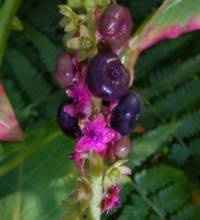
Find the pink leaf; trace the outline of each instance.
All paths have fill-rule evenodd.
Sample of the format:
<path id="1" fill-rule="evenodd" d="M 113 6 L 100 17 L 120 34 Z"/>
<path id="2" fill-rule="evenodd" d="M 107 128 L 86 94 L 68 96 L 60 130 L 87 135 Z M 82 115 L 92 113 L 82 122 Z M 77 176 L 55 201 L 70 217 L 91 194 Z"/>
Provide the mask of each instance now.
<path id="1" fill-rule="evenodd" d="M 161 41 L 165 39 L 172 39 L 178 37 L 183 34 L 189 32 L 200 29 L 200 0 L 165 0 L 164 2 L 155 14 L 151 18 L 146 24 L 143 29 L 139 34 L 139 47 L 142 51 Z"/>
<path id="2" fill-rule="evenodd" d="M 192 32 L 190 31 L 200 30 L 200 0 L 165 0 L 158 10 L 152 15 L 150 19 L 147 20 L 144 25 L 140 27 L 133 37 L 129 42 L 129 47 L 127 47 L 121 52 L 120 56 L 123 63 L 129 70 L 131 74 L 131 81 L 130 86 L 134 79 L 134 67 L 141 52 L 154 45 L 162 40 L 167 39 L 171 39 L 176 38 L 185 33 Z"/>
<path id="3" fill-rule="evenodd" d="M 0 141 L 21 141 L 23 138 L 23 133 L 17 121 L 14 113 L 10 103 L 6 95 L 2 84 L 0 82 Z"/>

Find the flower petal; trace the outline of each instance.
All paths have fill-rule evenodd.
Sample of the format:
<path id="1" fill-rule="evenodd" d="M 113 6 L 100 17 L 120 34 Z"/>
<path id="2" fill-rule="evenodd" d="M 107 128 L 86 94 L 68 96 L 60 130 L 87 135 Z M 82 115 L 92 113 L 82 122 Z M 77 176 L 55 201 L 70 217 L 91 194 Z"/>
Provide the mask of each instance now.
<path id="1" fill-rule="evenodd" d="M 91 138 L 87 136 L 82 136 L 84 137 L 81 137 L 75 147 L 75 148 L 77 152 L 85 152 L 90 150 L 91 148 L 92 143 L 93 145 Z"/>
<path id="2" fill-rule="evenodd" d="M 102 212 L 106 212 L 107 210 L 107 212 L 116 207 L 120 204 L 120 188 L 117 184 L 116 186 L 114 186 L 108 189 L 104 197 L 101 202 L 101 208 Z"/>

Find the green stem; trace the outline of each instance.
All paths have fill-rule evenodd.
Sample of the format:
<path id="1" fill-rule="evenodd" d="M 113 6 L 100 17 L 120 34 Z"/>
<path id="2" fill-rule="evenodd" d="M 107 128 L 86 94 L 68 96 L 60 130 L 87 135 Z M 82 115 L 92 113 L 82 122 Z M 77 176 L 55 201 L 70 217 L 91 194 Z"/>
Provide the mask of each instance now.
<path id="1" fill-rule="evenodd" d="M 0 11 L 0 69 L 1 67 L 3 58 L 5 49 L 10 31 L 11 29 L 11 24 L 12 20 L 16 13 L 21 2 L 21 0 L 6 0 L 3 5 Z"/>
<path id="2" fill-rule="evenodd" d="M 100 220 L 101 218 L 101 205 L 100 207 L 102 197 L 103 187 L 102 183 L 103 181 L 103 161 L 101 157 L 96 154 L 91 154 L 90 165 L 89 176 L 90 174 L 90 182 L 92 190 L 93 195 L 92 196 L 90 203 L 88 216 L 88 220 Z"/>
<path id="3" fill-rule="evenodd" d="M 101 218 L 101 209 L 100 205 L 102 196 L 102 174 L 99 174 L 99 175 L 91 177 L 91 186 L 93 193 L 93 194 L 92 198 L 90 202 L 90 206 L 88 220 L 100 220 Z"/>

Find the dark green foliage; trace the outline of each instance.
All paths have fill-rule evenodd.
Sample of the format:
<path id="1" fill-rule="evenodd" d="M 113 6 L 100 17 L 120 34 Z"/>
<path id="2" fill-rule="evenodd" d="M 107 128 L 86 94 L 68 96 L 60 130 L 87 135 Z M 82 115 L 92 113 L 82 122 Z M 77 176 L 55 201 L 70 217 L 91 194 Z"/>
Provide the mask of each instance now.
<path id="1" fill-rule="evenodd" d="M 27 220 L 32 219 L 59 219 L 65 211 L 65 208 L 62 203 L 66 195 L 72 191 L 74 182 L 76 175 L 75 168 L 73 162 L 69 160 L 66 160 L 66 154 L 70 152 L 73 144 L 72 141 L 68 140 L 50 124 L 44 125 L 41 133 L 37 132 L 41 130 L 41 128 L 36 126 L 31 128 L 35 130 L 30 132 L 26 142 L 17 147 L 23 148 L 25 153 L 28 146 L 35 153 L 15 170 L 7 175 L 0 178 L 0 205 L 1 219 L 12 219 L 13 214 L 17 215 L 19 211 L 20 216 Z M 17 206 L 21 205 L 21 210 L 17 211 Z M 67 170 L 70 175 L 65 175 Z M 66 148 L 66 141 L 68 144 L 68 148 Z M 35 140 L 30 140 L 35 137 Z"/>
<path id="2" fill-rule="evenodd" d="M 28 40 L 32 41 L 31 42 L 35 47 L 38 51 L 38 53 L 40 56 L 45 66 L 48 71 L 53 72 L 55 68 L 55 62 L 59 49 L 56 45 L 52 43 L 50 39 L 47 38 L 49 37 L 39 32 L 32 27 L 28 25 L 26 25 L 25 28 L 25 34 Z"/>
<path id="3" fill-rule="evenodd" d="M 178 113 L 180 113 L 189 106 L 193 106 L 195 104 L 200 101 L 200 92 L 199 87 L 200 83 L 200 79 L 196 80 L 188 81 L 185 85 L 180 87 L 172 93 L 169 93 L 168 95 L 160 98 L 155 102 L 153 107 L 148 109 L 144 108 L 143 112 L 149 116 L 147 117 L 155 117 L 157 113 L 158 114 L 163 116 L 163 118 L 168 118 L 172 116 L 173 114 L 174 118 Z M 157 82 L 162 84 L 162 82 Z M 155 109 L 157 110 L 155 112 L 154 108 Z M 176 103 L 178 102 L 179 104 Z"/>
<path id="4" fill-rule="evenodd" d="M 122 191 L 122 206 L 117 212 L 110 215 L 108 219 L 133 220 L 200 220 L 199 194 L 197 193 L 196 200 L 192 202 L 193 192 L 199 192 L 199 178 L 200 140 L 199 136 L 200 128 L 200 50 L 199 32 L 194 32 L 173 40 L 163 42 L 156 46 L 147 50 L 142 54 L 137 62 L 134 89 L 138 90 L 143 100 L 143 109 L 139 123 L 145 130 L 144 134 L 133 134 L 133 149 L 129 158 L 129 165 L 133 170 L 132 181 Z M 22 144 L 0 144 L 0 163 L 5 164 L 18 156 L 24 155 L 27 150 L 31 150 L 32 154 L 25 158 L 23 163 L 0 180 L 0 220 L 13 219 L 13 212 L 18 215 L 17 199 L 22 199 L 21 215 L 18 219 L 26 220 L 45 219 L 51 220 L 60 219 L 64 207 L 62 202 L 66 195 L 71 189 L 71 183 L 75 175 L 75 166 L 71 167 L 72 164 L 65 155 L 71 152 L 73 143 L 58 132 L 55 122 L 56 109 L 59 103 L 66 98 L 65 92 L 59 89 L 55 80 L 54 73 L 55 59 L 57 54 L 62 48 L 62 33 L 58 27 L 59 17 L 57 6 L 62 1 L 54 0 L 32 0 L 24 2 L 19 15 L 24 23 L 24 32 L 12 33 L 6 53 L 3 69 L 3 81 L 8 95 L 26 135 L 26 141 Z M 131 9 L 135 24 L 135 28 L 161 4 L 161 0 L 123 0 L 119 1 Z M 17 196 L 18 191 L 22 192 L 22 197 Z M 47 124 L 47 121 L 52 121 L 52 124 Z"/>
<path id="5" fill-rule="evenodd" d="M 200 214 L 199 209 L 200 209 L 200 205 L 195 205 L 193 206 L 187 206 L 185 207 L 181 210 L 175 215 L 171 217 L 171 220 L 198 220 L 200 218 Z"/>
<path id="6" fill-rule="evenodd" d="M 175 56 L 179 52 L 180 48 L 184 47 L 187 43 L 188 45 L 194 36 L 190 34 L 187 35 L 183 36 L 172 41 L 170 41 L 166 44 L 162 44 L 162 43 L 151 49 L 148 53 L 144 53 L 141 58 L 140 58 L 136 67 L 136 71 L 138 74 L 136 80 L 138 79 L 139 80 L 143 78 L 151 72 L 157 69 L 157 73 L 155 73 L 150 76 L 150 80 L 155 83 L 154 79 L 163 79 L 170 80 L 170 77 L 166 77 L 172 73 L 171 77 L 176 76 L 173 72 L 173 71 L 177 71 L 177 65 L 167 66 L 165 70 L 165 68 L 159 69 L 155 68 L 159 65 L 163 65 L 162 64 L 165 60 Z M 184 64 L 179 66 L 180 69 L 182 67 L 182 70 L 186 69 L 181 66 L 185 64 L 183 63 Z M 195 61 L 191 59 L 191 66 L 194 61 L 195 64 Z M 184 74 L 182 71 L 180 74 Z M 185 66 L 190 66 L 186 64 Z M 160 88 L 160 85 L 157 86 Z"/>
<path id="7" fill-rule="evenodd" d="M 42 74 L 39 74 L 39 73 L 32 65 L 29 60 L 17 51 L 15 50 L 9 50 L 7 53 L 7 57 L 9 64 L 10 64 L 14 74 L 14 76 L 19 86 L 25 94 L 30 100 L 31 101 L 35 101 L 42 97 L 46 96 L 49 93 L 50 89 L 46 81 L 42 79 Z"/>
<path id="8" fill-rule="evenodd" d="M 130 165 L 133 166 L 139 166 L 150 156 L 159 150 L 163 147 L 165 142 L 174 134 L 178 126 L 178 123 L 172 123 L 164 126 L 160 126 L 154 130 L 151 131 L 146 134 L 139 139 L 138 142 L 136 142 L 134 147 L 131 153 L 130 158 Z"/>
<path id="9" fill-rule="evenodd" d="M 129 220 L 136 219 L 134 220 L 139 220 L 146 219 L 144 218 L 148 215 L 149 207 L 141 197 L 137 195 L 133 195 L 135 196 L 129 202 L 130 205 L 127 205 L 122 212 L 121 217 L 120 215 L 119 220 L 125 220 L 123 219 Z"/>
<path id="10" fill-rule="evenodd" d="M 153 203 L 157 206 L 164 216 L 168 213 L 171 213 L 177 210 L 184 204 L 189 201 L 191 190 L 188 184 L 184 181 L 181 181 L 171 185 L 160 191 L 159 192 L 156 196 L 153 196 Z"/>
<path id="11" fill-rule="evenodd" d="M 177 143 L 174 144 L 173 143 L 169 152 L 169 154 L 167 158 L 171 161 L 175 161 L 173 162 L 178 166 L 184 165 L 184 163 L 188 160 L 191 155 L 191 153 L 189 149 L 187 147 Z"/>
<path id="12" fill-rule="evenodd" d="M 182 138 L 188 138 L 198 133 L 199 133 L 200 127 L 200 110 L 197 111 L 193 113 L 188 113 L 183 119 L 182 117 L 181 124 L 180 128 L 177 131 L 177 135 L 181 137 Z"/>
<path id="13" fill-rule="evenodd" d="M 200 138 L 195 138 L 197 139 L 193 139 L 189 145 L 189 149 L 190 149 L 192 155 L 198 159 L 199 157 L 200 159 L 200 146 L 199 148 L 200 144 Z"/>
<path id="14" fill-rule="evenodd" d="M 150 169 L 151 170 L 143 170 L 142 172 L 135 175 L 135 181 L 138 186 L 145 194 L 150 193 L 155 193 L 157 190 L 162 188 L 170 184 L 175 183 L 178 181 L 185 181 L 186 178 L 183 172 L 174 168 L 169 166 L 165 166 L 161 165 Z"/>

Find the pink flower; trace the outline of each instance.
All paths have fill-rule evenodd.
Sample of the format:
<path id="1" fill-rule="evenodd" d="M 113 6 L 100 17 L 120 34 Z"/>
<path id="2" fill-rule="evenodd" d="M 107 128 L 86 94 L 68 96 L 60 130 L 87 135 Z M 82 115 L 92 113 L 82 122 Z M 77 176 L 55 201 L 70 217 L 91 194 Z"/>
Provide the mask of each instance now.
<path id="1" fill-rule="evenodd" d="M 117 138 L 118 138 L 117 132 L 107 126 L 105 119 L 103 115 L 104 114 L 99 114 L 94 120 L 90 121 L 88 121 L 83 129 L 83 134 L 84 134 L 79 140 L 76 145 L 76 151 L 79 152 L 86 152 L 92 150 L 93 150 L 99 154 L 99 155 L 104 156 L 106 152 L 108 144 L 115 140 Z"/>
<path id="2" fill-rule="evenodd" d="M 112 186 L 112 187 L 108 189 L 103 198 L 101 202 L 101 211 L 104 212 L 108 212 L 114 208 L 118 207 L 120 203 L 120 188 L 117 184 L 116 186 Z"/>
<path id="3" fill-rule="evenodd" d="M 92 96 L 87 86 L 83 80 L 78 79 L 75 85 L 71 86 L 67 91 L 68 96 L 74 99 L 74 110 L 77 116 L 89 116 L 91 112 L 92 105 L 91 102 L 91 98 Z"/>

